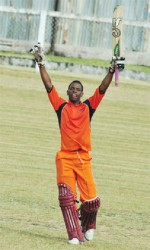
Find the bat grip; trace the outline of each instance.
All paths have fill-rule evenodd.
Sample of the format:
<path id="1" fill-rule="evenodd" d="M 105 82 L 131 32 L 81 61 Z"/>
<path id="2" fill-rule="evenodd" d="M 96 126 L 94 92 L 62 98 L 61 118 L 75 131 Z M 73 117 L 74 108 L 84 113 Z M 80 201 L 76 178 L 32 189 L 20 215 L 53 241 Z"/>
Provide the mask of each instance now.
<path id="1" fill-rule="evenodd" d="M 118 67 L 115 67 L 115 86 L 119 86 L 119 71 Z"/>

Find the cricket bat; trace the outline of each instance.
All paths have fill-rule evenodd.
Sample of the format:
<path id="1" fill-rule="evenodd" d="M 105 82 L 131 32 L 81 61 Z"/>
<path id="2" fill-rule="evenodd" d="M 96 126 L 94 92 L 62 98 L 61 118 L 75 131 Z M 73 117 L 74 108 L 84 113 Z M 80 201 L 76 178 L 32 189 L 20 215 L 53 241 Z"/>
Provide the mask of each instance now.
<path id="1" fill-rule="evenodd" d="M 113 56 L 117 57 L 121 57 L 122 55 L 122 38 L 123 24 L 122 26 L 123 20 L 123 6 L 121 5 L 117 5 L 114 10 L 113 12 L 112 21 L 112 44 Z M 115 68 L 115 86 L 118 86 L 119 84 L 119 70 L 117 66 Z"/>

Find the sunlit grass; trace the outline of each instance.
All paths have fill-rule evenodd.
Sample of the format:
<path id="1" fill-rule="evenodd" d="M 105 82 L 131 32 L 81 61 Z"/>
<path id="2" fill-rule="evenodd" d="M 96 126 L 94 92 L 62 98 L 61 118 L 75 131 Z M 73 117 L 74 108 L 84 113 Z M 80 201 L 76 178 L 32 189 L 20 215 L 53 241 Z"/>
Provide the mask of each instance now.
<path id="1" fill-rule="evenodd" d="M 150 87 L 148 83 L 137 81 L 123 81 L 120 87 L 116 88 L 113 82 L 100 106 L 94 115 L 92 123 L 92 141 L 93 149 L 91 153 L 93 158 L 92 162 L 94 175 L 98 193 L 101 198 L 101 208 L 98 214 L 97 223 L 97 228 L 93 242 L 88 242 L 80 246 L 71 246 L 67 244 L 67 235 L 58 202 L 58 193 L 56 184 L 55 155 L 60 146 L 60 139 L 57 119 L 48 99 L 39 75 L 34 69 L 17 67 L 4 67 L 0 68 L 0 115 L 1 119 L 0 152 L 0 246 L 2 250 L 54 250 L 58 249 L 67 250 L 73 249 L 118 250 L 148 250 L 150 245 L 150 203 L 149 199 L 150 187 L 149 183 L 150 165 L 150 142 L 149 138 L 150 110 L 150 100 L 149 95 Z M 65 98 L 68 84 L 76 77 L 75 73 L 69 73 L 52 71 L 51 76 L 53 83 L 61 95 Z M 84 84 L 84 99 L 91 95 L 100 82 L 99 76 L 89 76 L 81 74 L 77 76 Z"/>

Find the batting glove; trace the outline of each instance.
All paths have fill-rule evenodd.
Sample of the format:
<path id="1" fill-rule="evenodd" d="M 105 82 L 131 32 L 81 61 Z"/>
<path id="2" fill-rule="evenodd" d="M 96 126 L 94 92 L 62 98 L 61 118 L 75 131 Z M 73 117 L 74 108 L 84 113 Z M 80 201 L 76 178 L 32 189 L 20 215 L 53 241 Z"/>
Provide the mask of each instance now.
<path id="1" fill-rule="evenodd" d="M 119 70 L 120 71 L 122 71 L 124 69 L 125 65 L 125 58 L 123 57 L 118 57 L 114 56 L 112 57 L 111 66 L 112 70 L 116 71 L 115 70 L 116 66 Z"/>
<path id="2" fill-rule="evenodd" d="M 33 54 L 36 62 L 37 62 L 39 66 L 44 66 L 45 62 L 44 64 L 45 55 L 44 57 L 44 52 L 43 48 L 42 48 L 40 43 L 36 44 L 38 45 L 33 45 L 35 46 L 31 49 L 30 50 L 29 52 Z"/>

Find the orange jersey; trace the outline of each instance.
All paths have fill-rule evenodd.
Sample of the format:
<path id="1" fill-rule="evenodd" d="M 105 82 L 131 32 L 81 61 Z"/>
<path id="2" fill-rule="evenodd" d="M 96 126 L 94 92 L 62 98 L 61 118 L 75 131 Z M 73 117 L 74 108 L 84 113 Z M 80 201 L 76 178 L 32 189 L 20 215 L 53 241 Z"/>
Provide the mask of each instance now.
<path id="1" fill-rule="evenodd" d="M 77 105 L 75 105 L 71 102 L 64 99 L 59 96 L 54 86 L 51 91 L 48 95 L 50 101 L 53 107 L 57 114 L 60 129 L 61 139 L 61 150 L 64 151 L 73 151 L 79 149 L 85 150 L 86 151 L 90 151 L 91 149 L 91 129 L 90 125 L 91 119 L 94 113 L 102 99 L 104 95 L 99 93 L 99 86 L 95 91 L 95 92 L 91 97 Z"/>

